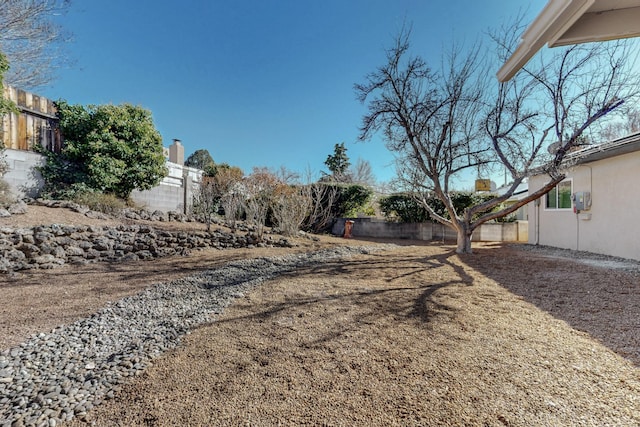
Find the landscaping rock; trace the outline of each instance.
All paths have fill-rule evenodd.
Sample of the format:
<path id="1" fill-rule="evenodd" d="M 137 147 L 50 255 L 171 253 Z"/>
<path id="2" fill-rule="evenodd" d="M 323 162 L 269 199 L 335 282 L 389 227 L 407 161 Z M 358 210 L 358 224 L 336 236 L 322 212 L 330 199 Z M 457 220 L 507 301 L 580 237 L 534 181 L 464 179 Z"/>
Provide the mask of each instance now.
<path id="1" fill-rule="evenodd" d="M 149 260 L 178 254 L 185 255 L 194 250 L 213 248 L 219 249 L 263 246 L 292 247 L 293 243 L 284 237 L 267 235 L 261 241 L 253 232 L 245 236 L 216 230 L 211 232 L 174 233 L 162 230 L 146 225 L 120 225 L 116 227 L 88 226 L 55 225 L 15 229 L 8 227 L 0 228 L 0 255 L 4 261 L 0 267 L 0 271 L 5 272 L 36 268 L 53 268 L 68 263 L 78 264 L 88 262 L 106 261 Z"/>
<path id="2" fill-rule="evenodd" d="M 138 375 L 160 355 L 178 345 L 182 337 L 192 329 L 212 320 L 210 316 L 221 313 L 235 300 L 263 282 L 306 266 L 321 265 L 327 261 L 363 252 L 364 248 L 340 247 L 313 253 L 243 260 L 228 264 L 218 269 L 206 271 L 170 282 L 156 284 L 137 294 L 114 302 L 90 316 L 65 326 L 58 327 L 49 333 L 36 334 L 18 346 L 0 352 L 0 426 L 29 425 L 57 425 L 75 417 L 83 419 L 91 409 L 105 399 L 114 399 L 114 390 L 129 378 Z M 51 260 L 50 256 L 44 255 L 42 260 Z"/>
<path id="3" fill-rule="evenodd" d="M 27 211 L 27 205 L 24 201 L 20 201 L 16 203 L 11 205 L 7 210 L 11 215 L 21 214 L 25 214 Z"/>

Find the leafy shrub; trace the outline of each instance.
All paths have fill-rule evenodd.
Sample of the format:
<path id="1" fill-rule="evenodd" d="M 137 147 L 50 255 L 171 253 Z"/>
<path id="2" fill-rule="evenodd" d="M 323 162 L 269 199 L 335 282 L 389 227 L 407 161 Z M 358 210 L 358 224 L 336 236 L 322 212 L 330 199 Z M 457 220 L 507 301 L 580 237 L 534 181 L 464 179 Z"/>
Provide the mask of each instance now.
<path id="1" fill-rule="evenodd" d="M 57 104 L 57 114 L 60 120 L 60 128 L 65 140 L 65 146 L 60 154 L 46 153 L 47 163 L 39 169 L 46 183 L 45 190 L 52 194 L 81 183 L 92 189 L 108 194 L 114 194 L 124 199 L 128 198 L 133 189 L 146 190 L 158 184 L 167 172 L 162 147 L 162 138 L 153 123 L 150 112 L 139 107 L 126 104 L 119 106 L 112 105 L 92 106 L 70 105 L 60 100 Z"/>
<path id="2" fill-rule="evenodd" d="M 3 90 L 0 90 L 0 117 L 7 113 L 16 113 L 19 111 L 16 106 L 14 102 L 8 99 L 3 96 Z M 4 75 L 9 69 L 10 65 L 6 56 L 0 51 L 0 89 L 4 88 L 3 87 Z M 4 148 L 4 145 L 1 147 Z"/>
<path id="3" fill-rule="evenodd" d="M 4 145 L 2 141 L 0 141 L 0 177 L 4 176 L 4 174 L 8 172 L 9 168 L 9 164 L 6 160 L 6 155 L 4 151 Z"/>
<path id="4" fill-rule="evenodd" d="M 429 215 L 426 209 L 414 198 L 406 194 L 395 194 L 390 196 L 384 197 L 379 200 L 379 205 L 382 212 L 387 220 L 408 223 L 419 223 L 429 220 Z"/>
<path id="5" fill-rule="evenodd" d="M 402 222 L 423 222 L 432 220 L 431 216 L 426 208 L 410 194 L 405 193 L 401 193 L 382 198 L 379 202 L 380 208 L 387 219 Z M 450 196 L 457 213 L 462 214 L 466 208 L 473 206 L 491 199 L 496 196 L 489 193 L 451 192 Z M 445 218 L 449 218 L 449 214 L 444 205 L 437 197 L 432 195 L 426 198 L 427 204 L 433 209 L 435 213 Z"/>
<path id="6" fill-rule="evenodd" d="M 336 217 L 355 217 L 357 213 L 363 210 L 373 195 L 373 191 L 369 188 L 361 185 L 348 185 L 346 186 L 338 186 L 338 195 L 339 193 L 336 209 Z"/>

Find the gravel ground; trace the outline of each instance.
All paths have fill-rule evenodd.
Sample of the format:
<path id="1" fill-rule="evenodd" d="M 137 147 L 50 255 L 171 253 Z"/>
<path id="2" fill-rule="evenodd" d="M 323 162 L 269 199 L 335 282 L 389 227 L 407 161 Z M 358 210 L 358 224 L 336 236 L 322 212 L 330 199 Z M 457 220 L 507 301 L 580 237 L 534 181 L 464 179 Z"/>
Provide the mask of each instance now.
<path id="1" fill-rule="evenodd" d="M 90 317 L 56 329 L 49 333 L 41 333 L 18 346 L 0 353 L 0 418 L 3 427 L 46 424 L 50 426 L 79 417 L 84 419 L 89 411 L 104 400 L 113 398 L 115 387 L 144 370 L 152 360 L 180 343 L 180 339 L 190 330 L 210 320 L 210 315 L 220 314 L 234 300 L 265 281 L 300 268 L 317 265 L 358 252 L 362 253 L 371 250 L 363 247 L 339 247 L 335 249 L 305 254 L 237 261 L 215 269 L 170 282 L 157 284 L 135 295 L 124 298 L 106 307 Z"/>
<path id="2" fill-rule="evenodd" d="M 619 270 L 612 282 L 612 270 L 589 266 L 577 268 L 575 260 L 550 258 L 543 248 L 536 252 L 509 245 L 478 245 L 472 257 L 454 255 L 450 246 L 426 245 L 403 247 L 302 268 L 264 283 L 231 305 L 215 322 L 196 329 L 180 346 L 154 361 L 154 365 L 115 394 L 114 398 L 87 414 L 87 423 L 99 426 L 244 425 L 437 426 L 623 426 L 640 425 L 640 348 L 637 341 L 637 326 L 631 333 L 619 324 L 639 317 L 637 275 Z M 555 300 L 548 277 L 562 283 L 569 274 L 576 281 L 591 284 L 590 292 L 604 296 L 598 282 L 608 280 L 606 299 L 624 304 L 596 311 L 581 294 L 563 295 L 563 310 L 546 310 Z M 570 323 L 556 313 L 583 313 Z M 627 280 L 632 292 L 614 280 Z"/>
<path id="3" fill-rule="evenodd" d="M 475 244 L 473 256 L 457 256 L 449 245 L 397 241 L 398 246 L 377 252 L 353 253 L 349 256 L 283 269 L 282 251 L 205 252 L 188 258 L 168 258 L 159 263 L 138 263 L 109 266 L 102 265 L 23 275 L 18 280 L 0 279 L 5 304 L 0 307 L 0 343 L 32 342 L 38 345 L 18 348 L 50 353 L 83 361 L 62 366 L 52 359 L 46 380 L 26 382 L 21 386 L 42 391 L 26 401 L 26 408 L 46 405 L 71 382 L 85 380 L 63 394 L 75 396 L 71 426 L 279 425 L 386 426 L 392 425 L 467 426 L 640 426 L 640 264 L 610 257 L 525 245 Z M 208 287 L 203 284 L 241 273 L 246 263 L 257 266 L 250 278 L 261 284 L 240 291 L 234 286 Z M 88 342 L 60 342 L 53 338 L 59 330 L 88 325 Z M 102 316 L 125 330 L 116 340 L 126 342 L 130 333 L 132 345 L 115 348 L 113 334 L 96 334 Z M 221 290 L 220 301 L 234 302 L 222 310 L 194 289 Z M 201 322 L 198 314 L 209 310 L 217 313 L 212 321 Z M 234 268 L 227 263 L 250 257 L 260 257 Z M 179 303 L 182 284 L 192 305 Z M 279 272 L 263 276 L 263 266 L 273 264 Z M 101 405 L 87 398 L 95 385 Z M 337 239 L 324 241 L 323 245 L 348 243 Z M 115 311 L 131 313 L 116 320 Z M 176 309 L 182 317 L 165 315 Z M 42 333 L 28 339 L 26 331 Z M 99 378 L 109 378 L 103 390 Z M 318 251 L 319 246 L 297 249 Z"/>

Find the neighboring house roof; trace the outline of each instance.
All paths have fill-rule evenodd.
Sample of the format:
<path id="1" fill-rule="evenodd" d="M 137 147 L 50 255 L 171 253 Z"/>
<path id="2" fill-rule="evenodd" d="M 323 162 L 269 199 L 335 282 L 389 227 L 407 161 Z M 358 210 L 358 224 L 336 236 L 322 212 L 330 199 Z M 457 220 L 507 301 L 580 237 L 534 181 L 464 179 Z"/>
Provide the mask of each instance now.
<path id="1" fill-rule="evenodd" d="M 640 131 L 614 140 L 595 145 L 590 145 L 576 151 L 572 151 L 566 155 L 559 169 L 566 169 L 579 164 L 585 164 L 626 154 L 640 151 Z M 530 171 L 529 177 L 548 173 L 543 166 Z"/>
<path id="2" fill-rule="evenodd" d="M 522 36 L 520 43 L 511 56 L 500 69 L 497 74 L 499 81 L 503 82 L 510 79 L 546 44 L 551 47 L 597 41 L 609 40 L 640 36 L 640 0 L 550 0 L 542 11 L 530 25 Z"/>
<path id="3" fill-rule="evenodd" d="M 514 202 L 518 201 L 522 199 L 528 195 L 528 183 L 526 179 L 518 185 L 513 193 L 509 199 L 507 199 L 507 202 Z M 511 185 L 506 185 L 496 189 L 494 193 L 500 196 L 507 192 Z"/>
<path id="4" fill-rule="evenodd" d="M 576 163 L 581 164 L 588 163 L 638 151 L 640 151 L 640 132 L 597 145 L 591 145 L 585 148 L 569 153 L 566 157 L 564 163 Z"/>

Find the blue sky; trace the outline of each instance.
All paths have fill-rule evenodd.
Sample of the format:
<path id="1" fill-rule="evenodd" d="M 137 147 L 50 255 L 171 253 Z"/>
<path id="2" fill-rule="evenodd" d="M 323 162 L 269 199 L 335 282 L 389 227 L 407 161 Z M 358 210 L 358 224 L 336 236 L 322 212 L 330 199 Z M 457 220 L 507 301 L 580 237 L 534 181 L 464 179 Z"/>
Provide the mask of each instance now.
<path id="1" fill-rule="evenodd" d="M 433 64 L 439 63 L 442 49 L 455 40 L 471 43 L 490 27 L 496 27 L 523 11 L 532 20 L 543 7 L 547 0 L 453 0 L 445 1 L 405 0 L 243 1 L 77 0 L 58 22 L 74 36 L 66 51 L 75 65 L 61 71 L 51 86 L 36 91 L 52 100 L 63 99 L 75 104 L 131 103 L 149 109 L 167 147 L 174 137 L 183 141 L 186 156 L 198 149 L 207 149 L 216 161 L 239 166 L 248 174 L 253 166 L 281 167 L 301 172 L 310 170 L 317 175 L 326 168 L 324 162 L 336 143 L 345 142 L 352 163 L 361 158 L 370 162 L 378 181 L 387 181 L 395 175 L 392 156 L 379 136 L 367 143 L 357 142 L 358 128 L 366 108 L 355 99 L 353 86 L 385 62 L 384 50 L 405 22 L 412 25 L 412 48 Z"/>

